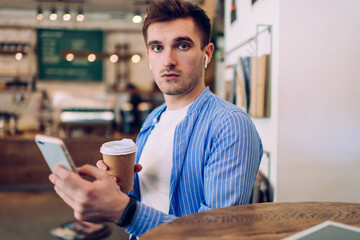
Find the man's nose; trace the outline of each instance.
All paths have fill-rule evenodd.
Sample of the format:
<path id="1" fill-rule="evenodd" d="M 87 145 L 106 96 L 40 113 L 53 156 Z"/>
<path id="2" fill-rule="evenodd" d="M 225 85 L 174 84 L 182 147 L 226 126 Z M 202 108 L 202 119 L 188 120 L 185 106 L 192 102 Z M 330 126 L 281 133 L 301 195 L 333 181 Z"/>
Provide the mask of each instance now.
<path id="1" fill-rule="evenodd" d="M 167 50 L 165 53 L 163 65 L 168 69 L 173 69 L 176 65 L 177 64 L 176 59 L 176 53 L 172 50 Z"/>

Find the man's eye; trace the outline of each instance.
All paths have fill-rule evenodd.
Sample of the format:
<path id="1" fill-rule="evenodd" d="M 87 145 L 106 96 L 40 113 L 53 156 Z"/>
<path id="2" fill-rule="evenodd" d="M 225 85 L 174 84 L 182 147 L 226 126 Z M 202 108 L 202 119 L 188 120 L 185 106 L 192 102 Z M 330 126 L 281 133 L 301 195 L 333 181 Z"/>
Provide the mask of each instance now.
<path id="1" fill-rule="evenodd" d="M 153 51 L 158 52 L 162 50 L 162 47 L 160 46 L 153 46 L 152 49 Z"/>
<path id="2" fill-rule="evenodd" d="M 187 50 L 189 47 L 189 45 L 184 43 L 185 44 L 180 44 L 179 43 L 178 48 L 182 50 Z"/>

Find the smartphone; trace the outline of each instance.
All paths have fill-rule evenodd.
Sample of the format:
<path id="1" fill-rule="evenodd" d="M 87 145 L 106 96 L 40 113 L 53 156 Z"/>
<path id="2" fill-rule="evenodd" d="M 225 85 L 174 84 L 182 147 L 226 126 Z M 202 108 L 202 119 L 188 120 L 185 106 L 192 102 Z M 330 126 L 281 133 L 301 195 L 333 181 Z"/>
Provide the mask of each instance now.
<path id="1" fill-rule="evenodd" d="M 47 163 L 51 171 L 53 172 L 53 169 L 56 164 L 59 164 L 70 171 L 77 172 L 75 165 L 63 141 L 59 138 L 47 136 L 45 135 L 37 134 L 35 137 L 35 141 Z"/>

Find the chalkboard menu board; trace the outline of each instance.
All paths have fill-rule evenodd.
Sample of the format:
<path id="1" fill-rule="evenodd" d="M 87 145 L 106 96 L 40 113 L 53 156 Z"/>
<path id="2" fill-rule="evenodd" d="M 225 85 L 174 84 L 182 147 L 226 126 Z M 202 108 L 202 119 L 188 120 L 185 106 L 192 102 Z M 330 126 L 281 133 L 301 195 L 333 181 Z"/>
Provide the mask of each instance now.
<path id="1" fill-rule="evenodd" d="M 67 80 L 90 81 L 101 81 L 103 77 L 103 63 L 101 59 L 98 59 L 90 63 L 86 57 L 74 57 L 74 59 L 70 61 L 66 60 L 62 53 L 65 51 L 72 51 L 94 53 L 99 53 L 103 51 L 103 31 L 91 30 L 74 30 L 52 29 L 37 29 L 38 39 L 38 71 L 40 80 Z"/>

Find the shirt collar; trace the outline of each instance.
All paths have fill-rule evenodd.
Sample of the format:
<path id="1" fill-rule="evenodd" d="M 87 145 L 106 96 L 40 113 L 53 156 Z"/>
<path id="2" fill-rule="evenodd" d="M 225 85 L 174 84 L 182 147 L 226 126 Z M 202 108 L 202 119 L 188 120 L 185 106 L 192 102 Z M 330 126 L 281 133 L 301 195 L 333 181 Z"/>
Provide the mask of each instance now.
<path id="1" fill-rule="evenodd" d="M 186 116 L 187 116 L 199 110 L 204 104 L 212 93 L 211 92 L 209 89 L 209 87 L 206 87 L 203 91 L 196 99 L 191 105 L 188 110 Z M 143 126 L 142 130 L 155 125 L 159 120 L 161 116 L 161 115 L 166 109 L 167 108 L 166 103 L 165 103 L 160 106 L 159 107 L 158 111 L 151 121 L 150 120 L 146 126 Z"/>

